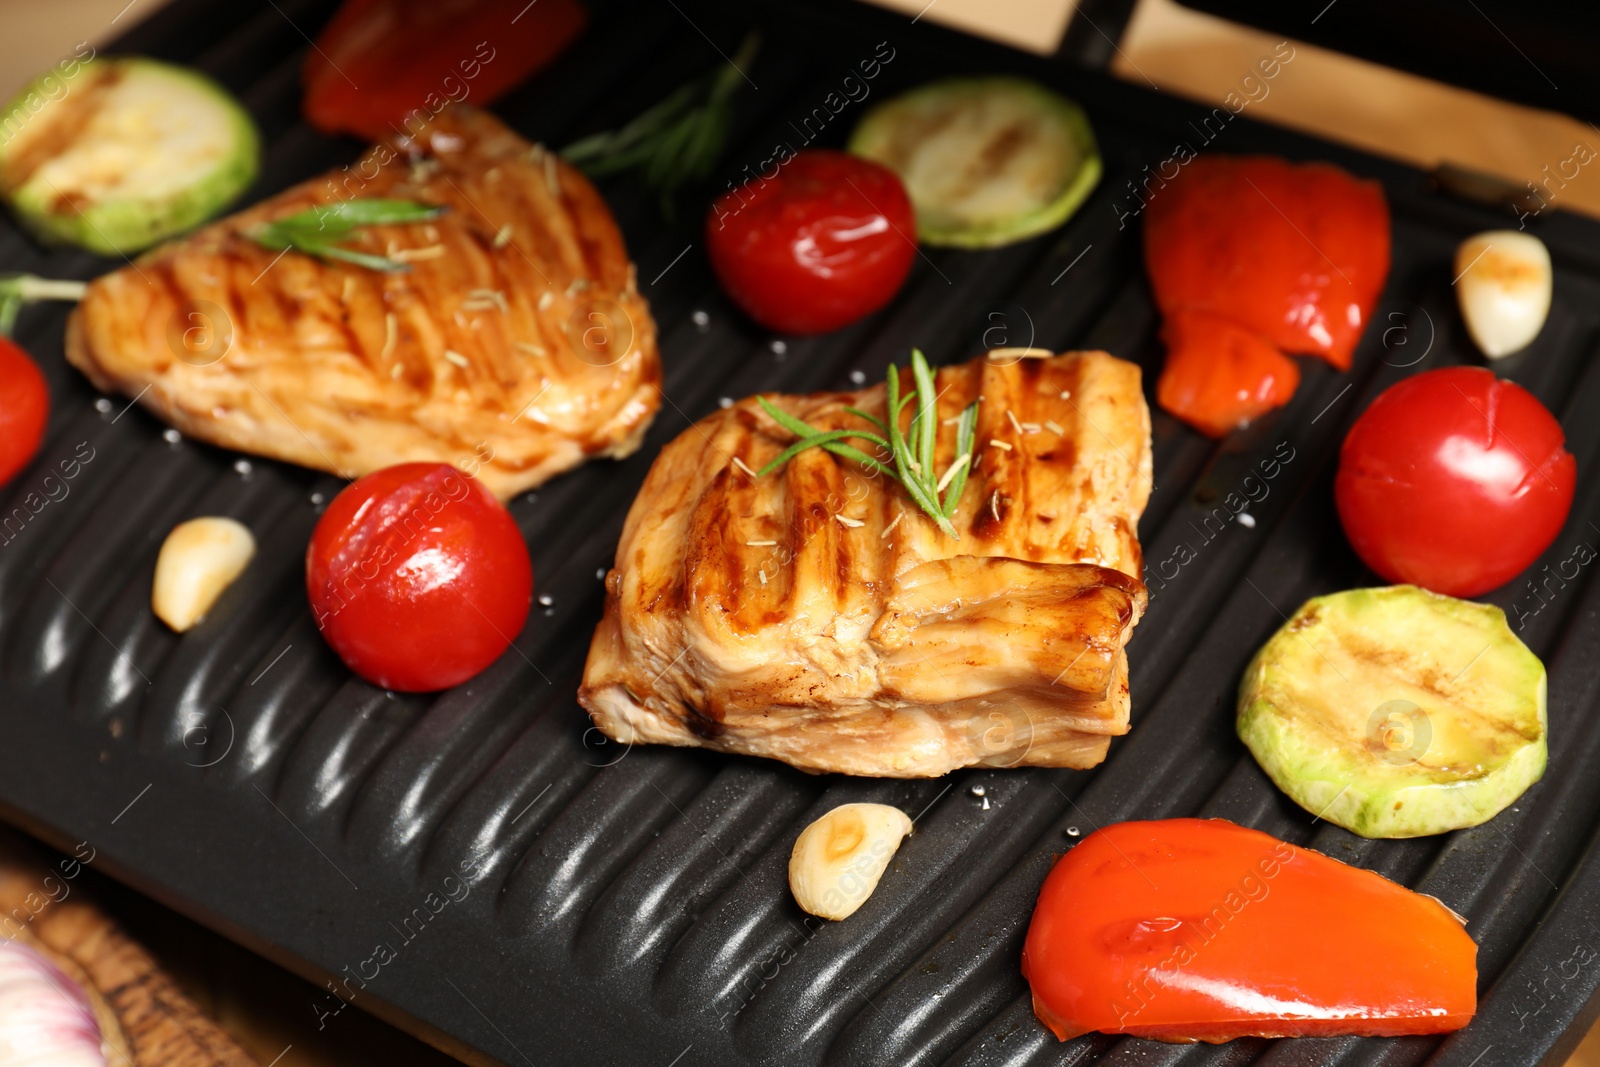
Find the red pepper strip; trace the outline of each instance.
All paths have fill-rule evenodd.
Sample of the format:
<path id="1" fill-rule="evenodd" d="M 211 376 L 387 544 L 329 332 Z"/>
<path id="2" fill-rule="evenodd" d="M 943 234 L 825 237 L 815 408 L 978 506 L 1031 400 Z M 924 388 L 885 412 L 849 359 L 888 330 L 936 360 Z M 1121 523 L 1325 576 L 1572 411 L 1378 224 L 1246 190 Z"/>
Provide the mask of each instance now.
<path id="1" fill-rule="evenodd" d="M 1026 939 L 1022 962 L 1038 1018 L 1063 1040 L 1091 1031 L 1126 1034 L 1175 1042 L 1220 1042 L 1243 1036 L 1388 1036 L 1452 1031 L 1468 1024 L 1476 1009 L 1476 947 L 1456 916 L 1440 903 L 1369 872 L 1223 820 L 1176 819 L 1115 824 L 1088 836 L 1057 863 L 1045 881 Z"/>
<path id="2" fill-rule="evenodd" d="M 1160 406 L 1211 436 L 1219 437 L 1288 402 L 1301 378 L 1297 366 L 1276 348 L 1226 319 L 1203 312 L 1178 311 L 1167 317 L 1162 334 L 1169 353 L 1157 387 Z"/>
<path id="3" fill-rule="evenodd" d="M 302 69 L 305 117 L 322 132 L 349 132 L 370 140 L 386 139 L 398 132 L 416 132 L 447 103 L 465 101 L 481 106 L 493 102 L 562 52 L 587 24 L 587 12 L 579 0 L 426 0 L 347 0 L 319 36 Z"/>
<path id="4" fill-rule="evenodd" d="M 1203 312 L 1228 321 L 1284 352 L 1319 356 L 1340 370 L 1349 368 L 1352 354 L 1385 283 L 1390 261 L 1390 220 L 1381 187 L 1326 163 L 1295 165 L 1276 158 L 1209 155 L 1194 159 L 1151 195 L 1144 237 L 1147 264 L 1158 308 L 1169 318 L 1182 311 Z M 1173 411 L 1204 430 L 1227 422 L 1228 410 L 1195 410 Z M 1218 394 L 1263 395 L 1260 381 L 1239 379 L 1235 388 Z"/>

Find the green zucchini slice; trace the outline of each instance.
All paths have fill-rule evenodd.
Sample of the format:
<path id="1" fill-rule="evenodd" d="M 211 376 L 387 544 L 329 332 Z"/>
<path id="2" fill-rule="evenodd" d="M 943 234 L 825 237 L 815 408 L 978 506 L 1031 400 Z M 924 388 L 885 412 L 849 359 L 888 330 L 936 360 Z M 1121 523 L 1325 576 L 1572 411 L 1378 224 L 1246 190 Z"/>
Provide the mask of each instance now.
<path id="1" fill-rule="evenodd" d="M 1546 670 L 1541 662 L 1512 632 L 1501 609 L 1436 594 L 1410 585 L 1342 592 L 1309 600 L 1258 652 L 1242 680 L 1238 703 L 1237 732 L 1273 782 L 1306 810 L 1367 838 L 1420 837 L 1483 823 L 1506 807 L 1542 776 L 1547 762 Z"/>
<path id="2" fill-rule="evenodd" d="M 854 130 L 848 150 L 889 167 L 901 177 L 916 210 L 919 238 L 928 245 L 974 248 L 991 247 L 1018 241 L 1060 226 L 1081 204 L 1101 177 L 1102 163 L 1088 120 L 1077 104 L 1032 81 L 1014 76 L 943 79 L 904 93 L 871 109 Z"/>
<path id="3" fill-rule="evenodd" d="M 45 242 L 74 244 L 105 255 L 128 255 L 215 216 L 252 183 L 259 167 L 259 136 L 247 112 L 226 90 L 197 71 L 149 59 L 129 57 L 86 61 L 68 78 L 53 72 L 24 89 L 0 114 L 6 137 L 0 144 L 0 191 L 23 223 Z"/>

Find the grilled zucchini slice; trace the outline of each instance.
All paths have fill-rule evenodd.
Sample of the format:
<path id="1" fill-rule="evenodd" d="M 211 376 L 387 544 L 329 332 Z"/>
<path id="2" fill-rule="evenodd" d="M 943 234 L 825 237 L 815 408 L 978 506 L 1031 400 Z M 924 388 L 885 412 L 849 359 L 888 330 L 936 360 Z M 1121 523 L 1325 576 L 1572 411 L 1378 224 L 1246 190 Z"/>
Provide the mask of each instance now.
<path id="1" fill-rule="evenodd" d="M 192 70 L 143 57 L 88 60 L 68 79 L 53 72 L 23 90 L 3 111 L 7 135 L 0 147 L 0 191 L 23 223 L 45 242 L 73 244 L 106 255 L 129 255 L 216 215 L 252 183 L 259 167 L 259 136 L 246 110 L 220 86 Z"/>
<path id="2" fill-rule="evenodd" d="M 1365 837 L 1390 838 L 1422 836 L 1480 824 L 1504 809 L 1542 776 L 1547 760 L 1546 670 L 1540 661 L 1512 632 L 1500 608 L 1446 597 L 1410 585 L 1342 592 L 1309 600 L 1258 652 L 1242 680 L 1238 704 L 1237 732 L 1274 783 L 1306 810 Z"/>
<path id="3" fill-rule="evenodd" d="M 1014 76 L 942 79 L 893 98 L 868 111 L 854 131 L 848 150 L 892 168 L 903 179 L 916 211 L 919 238 L 928 245 L 979 248 L 1013 243 L 1060 226 L 1080 205 L 1101 177 L 1102 163 L 1088 120 L 1078 105 L 1032 81 Z"/>

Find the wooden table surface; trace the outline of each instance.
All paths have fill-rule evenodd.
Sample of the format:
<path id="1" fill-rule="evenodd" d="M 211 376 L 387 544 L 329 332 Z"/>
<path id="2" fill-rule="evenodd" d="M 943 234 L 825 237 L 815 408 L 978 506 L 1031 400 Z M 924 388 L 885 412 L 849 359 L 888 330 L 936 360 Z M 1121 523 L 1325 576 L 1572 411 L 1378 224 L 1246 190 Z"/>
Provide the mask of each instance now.
<path id="1" fill-rule="evenodd" d="M 1251 115 L 1426 167 L 1447 161 L 1518 183 L 1536 179 L 1545 164 L 1567 158 L 1576 144 L 1600 146 L 1600 136 L 1592 127 L 1559 115 L 1513 105 L 1297 43 L 1295 55 Z M 318 1026 L 319 989 L 148 900 L 96 875 L 95 891 L 107 908 L 153 951 L 192 995 L 266 1067 L 314 1067 L 376 1063 L 428 1067 L 456 1062 L 361 1012 L 347 1012 Z M 1259 57 L 1270 54 L 1278 38 L 1178 7 L 1172 0 L 1141 0 L 1113 68 L 1119 76 L 1205 102 L 1217 104 Z M 104 42 L 160 6 L 160 0 L 0 0 L 0 99 L 71 50 L 78 41 Z M 877 0 L 889 7 L 1045 54 L 1055 51 L 1075 0 Z M 1563 191 L 1562 207 L 1600 216 L 1600 181 L 1586 170 Z M 1567 1067 L 1600 1067 L 1599 1028 L 1590 1033 Z"/>

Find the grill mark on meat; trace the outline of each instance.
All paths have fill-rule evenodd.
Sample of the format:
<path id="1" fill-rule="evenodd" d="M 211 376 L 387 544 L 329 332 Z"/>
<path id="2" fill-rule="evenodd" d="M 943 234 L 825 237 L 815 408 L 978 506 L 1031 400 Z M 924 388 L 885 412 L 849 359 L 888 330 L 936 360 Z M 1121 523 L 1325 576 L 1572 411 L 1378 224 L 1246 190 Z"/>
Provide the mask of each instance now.
<path id="1" fill-rule="evenodd" d="M 725 732 L 722 716 L 715 707 L 708 708 L 704 712 L 690 704 L 684 704 L 685 722 L 690 731 L 698 738 L 708 741 L 715 740 Z"/>
<path id="2" fill-rule="evenodd" d="M 1005 534 L 1006 521 L 1011 509 L 1011 502 L 999 488 L 991 488 L 988 495 L 982 501 L 972 525 L 972 531 L 975 536 L 987 540 L 997 540 Z"/>
<path id="3" fill-rule="evenodd" d="M 334 298 L 338 301 L 339 307 L 336 322 L 344 338 L 344 348 L 356 359 L 375 373 L 381 370 L 374 356 L 362 342 L 351 321 L 350 307 L 342 301 L 342 295 Z M 343 285 L 342 276 L 344 272 L 340 271 L 333 275 L 333 279 L 338 281 L 341 294 Z"/>
<path id="4" fill-rule="evenodd" d="M 592 235 L 575 225 L 570 225 L 570 237 L 577 249 L 580 263 L 578 277 L 602 281 L 621 289 L 622 280 L 609 276 L 609 260 L 603 247 L 592 239 Z M 568 183 L 563 176 L 558 175 L 555 199 L 561 216 L 570 222 L 578 217 L 570 202 Z"/>

